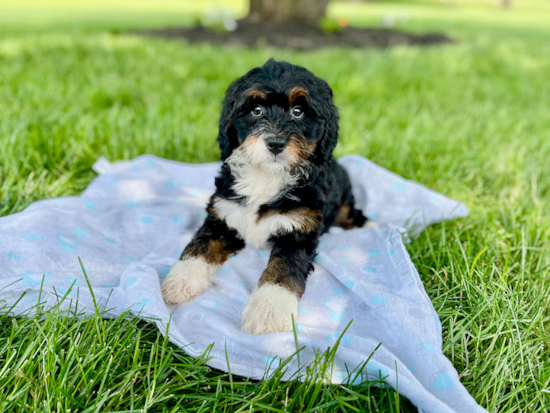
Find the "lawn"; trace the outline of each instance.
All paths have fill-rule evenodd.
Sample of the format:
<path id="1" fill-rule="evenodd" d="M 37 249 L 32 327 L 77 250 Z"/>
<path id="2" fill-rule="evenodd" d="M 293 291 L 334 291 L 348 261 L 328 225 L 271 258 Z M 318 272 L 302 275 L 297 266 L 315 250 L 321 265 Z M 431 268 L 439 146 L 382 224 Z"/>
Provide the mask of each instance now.
<path id="1" fill-rule="evenodd" d="M 468 204 L 472 216 L 459 221 L 435 225 L 407 246 L 443 324 L 443 350 L 460 373 L 462 381 L 474 398 L 491 412 L 546 412 L 550 411 L 550 5 L 547 0 L 524 0 L 511 10 L 501 10 L 490 1 L 435 1 L 334 3 L 330 15 L 347 17 L 353 24 L 379 26 L 384 15 L 402 16 L 398 28 L 414 31 L 440 30 L 457 39 L 456 44 L 435 48 L 408 48 L 353 50 L 331 49 L 303 53 L 274 49 L 247 50 L 139 37 L 127 33 L 128 29 L 189 24 L 208 7 L 208 2 L 174 1 L 8 0 L 0 3 L 0 215 L 14 214 L 39 199 L 79 194 L 94 177 L 90 167 L 100 155 L 112 160 L 127 159 L 146 153 L 187 162 L 214 161 L 219 154 L 215 141 L 221 98 L 229 82 L 272 56 L 308 67 L 332 85 L 341 114 L 341 137 L 336 154 L 358 153 L 402 175 Z M 415 411 L 397 392 L 369 387 L 327 386 L 315 381 L 282 383 L 279 376 L 258 383 L 212 370 L 168 343 L 153 325 L 127 317 L 116 320 L 61 318 L 54 308 L 33 319 L 0 315 L 0 411 L 265 411 Z M 216 2 L 241 15 L 246 10 L 242 1 Z"/>

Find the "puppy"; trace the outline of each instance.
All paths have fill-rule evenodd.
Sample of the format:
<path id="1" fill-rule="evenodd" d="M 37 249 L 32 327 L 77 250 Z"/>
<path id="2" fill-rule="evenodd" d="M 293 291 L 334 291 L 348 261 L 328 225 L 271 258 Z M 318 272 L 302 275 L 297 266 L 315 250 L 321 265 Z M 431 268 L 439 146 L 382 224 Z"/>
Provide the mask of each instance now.
<path id="1" fill-rule="evenodd" d="M 328 84 L 302 67 L 271 59 L 261 67 L 253 69 L 230 85 L 226 94 L 220 119 L 218 140 L 223 164 L 215 182 L 216 190 L 207 207 L 207 217 L 162 284 L 163 299 L 169 304 L 183 303 L 200 294 L 211 285 L 211 276 L 230 256 L 237 253 L 248 244 L 255 248 L 271 248 L 269 262 L 243 309 L 242 330 L 255 335 L 292 330 L 292 316 L 296 317 L 299 299 L 305 291 L 307 276 L 312 270 L 320 235 L 327 231 L 334 224 L 347 228 L 363 226 L 367 218 L 355 207 L 349 178 L 345 170 L 333 159 L 332 154 L 338 138 L 338 112 L 333 102 L 333 93 Z"/>

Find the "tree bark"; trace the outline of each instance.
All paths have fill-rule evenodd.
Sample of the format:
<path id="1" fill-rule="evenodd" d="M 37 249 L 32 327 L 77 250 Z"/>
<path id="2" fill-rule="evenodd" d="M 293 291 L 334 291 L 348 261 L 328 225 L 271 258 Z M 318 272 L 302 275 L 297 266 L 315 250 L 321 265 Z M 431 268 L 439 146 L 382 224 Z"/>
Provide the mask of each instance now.
<path id="1" fill-rule="evenodd" d="M 249 0 L 249 11 L 248 18 L 257 23 L 262 23 L 274 25 L 280 25 L 291 22 L 313 25 L 317 24 L 321 18 L 325 15 L 329 0 Z"/>

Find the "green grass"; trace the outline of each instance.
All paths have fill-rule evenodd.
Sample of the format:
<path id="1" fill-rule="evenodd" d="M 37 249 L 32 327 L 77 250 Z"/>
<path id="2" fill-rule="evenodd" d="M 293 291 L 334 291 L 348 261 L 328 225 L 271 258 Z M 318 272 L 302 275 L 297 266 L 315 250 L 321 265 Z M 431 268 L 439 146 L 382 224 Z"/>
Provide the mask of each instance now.
<path id="1" fill-rule="evenodd" d="M 396 172 L 467 203 L 472 213 L 468 218 L 431 227 L 408 247 L 443 323 L 443 350 L 457 368 L 464 384 L 477 401 L 493 412 L 546 412 L 550 410 L 550 150 L 550 24 L 548 0 L 519 1 L 516 9 L 501 11 L 489 1 L 460 3 L 450 8 L 443 2 L 332 4 L 331 15 L 348 17 L 354 24 L 377 25 L 386 13 L 406 13 L 409 19 L 398 28 L 415 31 L 442 30 L 460 41 L 454 45 L 425 49 L 400 47 L 390 50 L 326 50 L 304 53 L 273 49 L 250 50 L 135 37 L 123 31 L 132 28 L 188 24 L 206 7 L 200 3 L 170 0 L 159 2 L 117 0 L 96 2 L 32 1 L 0 3 L 0 216 L 17 212 L 36 200 L 80 193 L 94 176 L 89 168 L 99 155 L 116 161 L 147 153 L 189 162 L 213 161 L 218 157 L 215 138 L 221 98 L 229 82 L 272 56 L 305 65 L 332 85 L 341 114 L 341 139 L 336 154 L 359 153 Z M 320 385 L 314 377 L 307 383 L 280 383 L 280 376 L 258 383 L 212 370 L 168 343 L 153 325 L 127 317 L 116 320 L 61 318 L 55 309 L 34 318 L 1 316 L 0 323 L 0 410 L 5 411 L 170 411 L 263 411 L 269 406 L 275 411 L 316 411 L 414 411 L 408 402 L 391 390 Z M 245 11 L 241 2 L 226 2 L 237 14 Z"/>

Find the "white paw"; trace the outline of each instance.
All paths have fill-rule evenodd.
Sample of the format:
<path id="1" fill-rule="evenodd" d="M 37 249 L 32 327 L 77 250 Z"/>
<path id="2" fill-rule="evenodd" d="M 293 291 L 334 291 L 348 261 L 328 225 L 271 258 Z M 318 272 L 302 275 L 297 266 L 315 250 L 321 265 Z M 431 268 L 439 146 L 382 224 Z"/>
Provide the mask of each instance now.
<path id="1" fill-rule="evenodd" d="M 211 276 L 219 266 L 207 263 L 202 258 L 190 258 L 182 261 L 178 261 L 172 268 L 163 283 L 161 289 L 164 301 L 168 304 L 178 304 L 189 300 L 202 292 L 211 285 Z"/>
<path id="2" fill-rule="evenodd" d="M 244 307 L 242 317 L 242 330 L 250 334 L 257 335 L 275 332 L 285 332 L 292 331 L 292 315 L 296 321 L 298 306 L 298 296 L 287 289 L 279 285 L 269 284 L 265 284 L 254 290 L 248 299 Z"/>
<path id="3" fill-rule="evenodd" d="M 367 220 L 363 226 L 365 228 L 380 228 L 380 225 L 377 223 L 371 220 Z"/>

